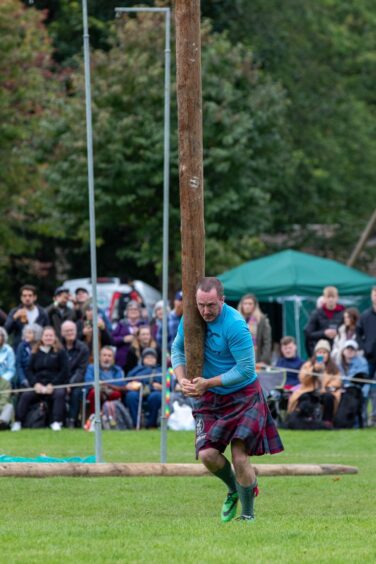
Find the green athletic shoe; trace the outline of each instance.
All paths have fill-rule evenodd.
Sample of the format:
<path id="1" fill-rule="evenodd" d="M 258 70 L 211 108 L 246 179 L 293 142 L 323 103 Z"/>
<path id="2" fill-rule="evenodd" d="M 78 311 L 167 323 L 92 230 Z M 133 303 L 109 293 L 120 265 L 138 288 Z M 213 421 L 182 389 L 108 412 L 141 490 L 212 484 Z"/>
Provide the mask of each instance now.
<path id="1" fill-rule="evenodd" d="M 237 491 L 232 493 L 228 493 L 226 498 L 223 504 L 221 512 L 221 522 L 228 522 L 234 518 L 236 514 L 238 500 L 239 498 Z"/>

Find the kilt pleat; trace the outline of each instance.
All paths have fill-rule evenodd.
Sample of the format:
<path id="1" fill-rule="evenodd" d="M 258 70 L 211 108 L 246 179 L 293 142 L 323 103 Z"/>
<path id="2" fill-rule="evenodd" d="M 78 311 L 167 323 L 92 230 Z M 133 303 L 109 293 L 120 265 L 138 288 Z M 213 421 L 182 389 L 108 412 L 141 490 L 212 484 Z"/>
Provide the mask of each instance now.
<path id="1" fill-rule="evenodd" d="M 241 439 L 245 444 L 249 456 L 258 456 L 266 454 L 274 454 L 284 450 L 278 431 L 271 415 L 258 380 L 240 390 L 231 394 L 221 395 L 210 392 L 205 393 L 202 397 L 196 400 L 193 412 L 196 424 L 196 456 L 201 449 L 214 448 L 222 452 L 234 439 Z"/>

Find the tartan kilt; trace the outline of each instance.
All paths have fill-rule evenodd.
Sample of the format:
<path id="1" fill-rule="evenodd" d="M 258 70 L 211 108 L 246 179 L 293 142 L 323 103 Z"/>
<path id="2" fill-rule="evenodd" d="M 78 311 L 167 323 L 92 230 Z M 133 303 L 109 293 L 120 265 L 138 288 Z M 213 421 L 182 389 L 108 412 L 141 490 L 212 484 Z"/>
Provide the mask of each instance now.
<path id="1" fill-rule="evenodd" d="M 236 392 L 223 395 L 207 392 L 196 401 L 193 411 L 196 427 L 196 458 L 198 458 L 198 451 L 210 448 L 214 448 L 222 453 L 234 439 L 240 439 L 245 443 L 248 456 L 258 456 L 266 454 L 274 454 L 284 450 L 283 445 L 268 407 L 259 382 L 258 380 Z"/>

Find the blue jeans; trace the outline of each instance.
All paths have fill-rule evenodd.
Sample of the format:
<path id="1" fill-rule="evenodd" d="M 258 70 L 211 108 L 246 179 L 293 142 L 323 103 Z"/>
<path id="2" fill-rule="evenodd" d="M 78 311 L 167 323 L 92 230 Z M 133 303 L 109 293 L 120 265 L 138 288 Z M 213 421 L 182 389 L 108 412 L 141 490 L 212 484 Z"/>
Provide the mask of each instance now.
<path id="1" fill-rule="evenodd" d="M 71 389 L 69 399 L 69 411 L 68 415 L 69 419 L 73 419 L 76 423 L 83 398 L 86 400 L 86 389 L 84 393 L 83 387 L 76 387 Z"/>
<path id="2" fill-rule="evenodd" d="M 146 421 L 146 427 L 157 427 L 158 423 L 158 416 L 159 410 L 161 406 L 161 400 L 162 396 L 161 391 L 155 390 L 152 390 L 146 399 L 146 407 L 148 415 Z M 138 426 L 137 425 L 137 418 L 139 406 L 140 396 L 139 391 L 128 391 L 126 395 L 125 403 L 129 410 L 132 420 L 134 427 Z"/>
<path id="3" fill-rule="evenodd" d="M 374 384 L 368 384 L 364 385 L 362 390 L 364 401 L 363 418 L 366 425 L 367 423 L 368 400 L 372 401 L 371 402 L 371 415 L 372 419 L 376 421 L 376 380 Z M 376 363 L 368 361 L 369 375 L 369 379 L 375 379 L 376 371 Z"/>

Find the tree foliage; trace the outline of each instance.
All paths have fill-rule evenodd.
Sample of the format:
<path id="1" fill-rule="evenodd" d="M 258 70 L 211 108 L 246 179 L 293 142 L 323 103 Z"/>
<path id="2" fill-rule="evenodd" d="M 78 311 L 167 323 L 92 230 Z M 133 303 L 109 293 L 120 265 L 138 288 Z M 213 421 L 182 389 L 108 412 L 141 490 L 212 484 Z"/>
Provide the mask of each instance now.
<path id="1" fill-rule="evenodd" d="M 2 292 L 15 282 L 10 280 L 9 272 L 17 258 L 26 265 L 28 257 L 36 255 L 40 240 L 37 234 L 37 226 L 39 219 L 39 208 L 35 201 L 35 196 L 45 190 L 40 172 L 40 164 L 43 159 L 40 149 L 42 130 L 41 126 L 47 108 L 57 93 L 57 76 L 51 72 L 51 50 L 50 40 L 43 24 L 43 14 L 34 10 L 27 10 L 17 0 L 2 0 L 0 7 L 0 139 L 0 211 L 2 219 L 0 225 L 0 274 L 7 273 L 2 282 Z"/>
<path id="2" fill-rule="evenodd" d="M 92 55 L 93 79 L 93 104 L 97 234 L 102 245 L 101 258 L 111 253 L 122 269 L 150 270 L 150 265 L 156 265 L 157 273 L 161 269 L 163 172 L 163 20 L 145 15 L 125 22 L 119 21 L 112 29 L 111 48 L 106 52 L 97 49 Z M 208 269 L 217 273 L 225 264 L 236 264 L 261 246 L 258 234 L 272 225 L 268 207 L 273 191 L 285 184 L 290 164 L 287 139 L 284 135 L 285 126 L 286 100 L 283 90 L 255 67 L 249 50 L 240 45 L 232 45 L 224 34 L 213 34 L 208 26 L 203 33 L 204 148 L 205 190 Z M 55 190 L 54 206 L 56 214 L 65 219 L 60 223 L 62 238 L 74 238 L 79 245 L 87 239 L 88 230 L 86 204 L 86 162 L 83 120 L 83 72 L 80 66 L 72 77 L 72 93 L 63 105 L 60 119 L 55 121 L 56 143 L 51 163 L 46 172 L 46 180 Z M 179 233 L 178 171 L 175 85 L 173 80 L 172 91 L 171 180 L 171 203 L 170 207 L 172 272 L 178 272 L 180 246 Z"/>

